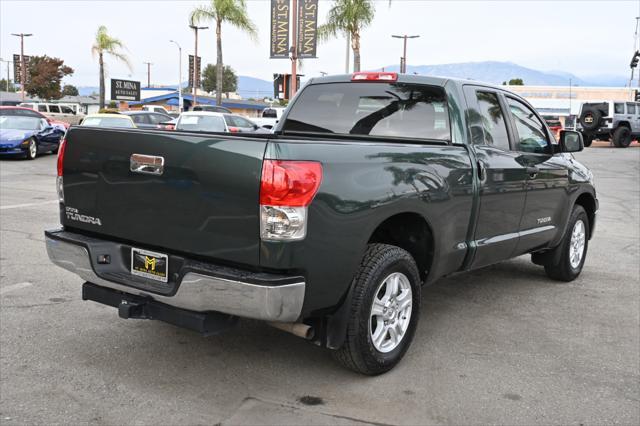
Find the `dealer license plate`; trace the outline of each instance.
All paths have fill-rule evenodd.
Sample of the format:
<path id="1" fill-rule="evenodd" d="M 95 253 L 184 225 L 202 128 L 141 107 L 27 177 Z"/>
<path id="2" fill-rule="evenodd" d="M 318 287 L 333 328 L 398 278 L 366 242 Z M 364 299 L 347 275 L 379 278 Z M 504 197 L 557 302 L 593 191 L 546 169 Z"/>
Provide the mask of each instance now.
<path id="1" fill-rule="evenodd" d="M 136 248 L 131 248 L 131 274 L 163 282 L 168 282 L 168 255 L 164 254 Z"/>

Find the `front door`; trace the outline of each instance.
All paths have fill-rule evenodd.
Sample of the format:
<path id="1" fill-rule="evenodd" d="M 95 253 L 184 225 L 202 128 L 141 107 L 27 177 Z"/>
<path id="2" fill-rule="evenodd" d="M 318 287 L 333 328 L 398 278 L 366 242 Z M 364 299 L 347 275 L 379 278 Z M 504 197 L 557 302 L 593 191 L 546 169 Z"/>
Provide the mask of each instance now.
<path id="1" fill-rule="evenodd" d="M 569 183 L 568 162 L 572 161 L 571 157 L 564 154 L 558 154 L 554 155 L 549 130 L 537 113 L 528 105 L 516 98 L 506 95 L 505 99 L 509 109 L 508 115 L 512 124 L 515 141 L 514 149 L 518 154 L 519 162 L 526 166 L 529 172 L 527 187 L 526 203 L 520 227 L 520 239 L 514 255 L 522 254 L 538 248 L 545 248 L 562 229 L 568 218 L 570 212 L 569 199 Z"/>
<path id="2" fill-rule="evenodd" d="M 475 268 L 484 266 L 510 258 L 515 250 L 518 242 L 518 232 L 525 203 L 527 176 L 527 166 L 520 162 L 518 153 L 511 150 L 511 127 L 507 125 L 506 108 L 501 94 L 497 90 L 478 86 L 465 86 L 465 96 L 469 110 L 469 123 L 473 149 L 478 163 L 479 185 L 479 205 L 472 244 L 475 245 L 475 255 L 469 267 Z"/>

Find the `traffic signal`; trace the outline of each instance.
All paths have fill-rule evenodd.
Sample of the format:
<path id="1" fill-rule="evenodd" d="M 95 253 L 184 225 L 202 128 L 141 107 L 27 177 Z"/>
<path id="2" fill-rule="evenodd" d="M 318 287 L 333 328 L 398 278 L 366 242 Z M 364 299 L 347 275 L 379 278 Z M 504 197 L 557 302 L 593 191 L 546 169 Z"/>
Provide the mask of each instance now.
<path id="1" fill-rule="evenodd" d="M 633 56 L 630 64 L 630 68 L 632 69 L 637 67 L 640 59 L 640 51 L 636 50 L 635 54 Z"/>

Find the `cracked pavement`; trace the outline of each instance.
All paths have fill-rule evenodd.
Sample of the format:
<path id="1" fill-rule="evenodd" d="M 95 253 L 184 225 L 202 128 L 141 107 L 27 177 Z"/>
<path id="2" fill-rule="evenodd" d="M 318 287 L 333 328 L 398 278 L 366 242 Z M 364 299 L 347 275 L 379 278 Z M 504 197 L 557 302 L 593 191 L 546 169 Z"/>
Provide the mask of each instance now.
<path id="1" fill-rule="evenodd" d="M 395 371 L 373 378 L 360 376 L 340 368 L 325 350 L 256 321 L 242 321 L 233 331 L 207 338 L 160 322 L 118 319 L 116 309 L 81 300 L 79 278 L 49 263 L 43 242 L 43 230 L 59 226 L 55 189 L 56 158 L 48 154 L 34 161 L 0 160 L 0 424 L 25 424 L 313 424 L 324 425 L 363 424 L 640 424 L 640 146 L 617 150 L 598 142 L 575 156 L 593 170 L 600 203 L 597 227 L 582 276 L 572 283 L 553 282 L 525 256 L 477 271 L 442 279 L 424 291 L 420 325 L 407 356 Z"/>

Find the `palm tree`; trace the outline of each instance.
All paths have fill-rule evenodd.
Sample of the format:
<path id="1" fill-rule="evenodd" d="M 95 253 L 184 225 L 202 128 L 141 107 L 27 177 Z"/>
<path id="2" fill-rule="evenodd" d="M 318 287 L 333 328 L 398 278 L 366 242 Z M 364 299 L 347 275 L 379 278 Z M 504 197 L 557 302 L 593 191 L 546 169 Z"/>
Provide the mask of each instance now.
<path id="1" fill-rule="evenodd" d="M 190 18 L 192 23 L 211 20 L 215 22 L 216 30 L 217 62 L 216 63 L 217 70 L 216 83 L 216 101 L 217 105 L 221 105 L 222 99 L 223 65 L 222 48 L 222 24 L 226 22 L 239 29 L 247 33 L 251 38 L 255 40 L 257 36 L 257 30 L 254 24 L 249 18 L 247 13 L 245 0 L 211 0 L 209 5 L 196 7 L 192 12 Z"/>
<path id="2" fill-rule="evenodd" d="M 99 96 L 100 108 L 104 108 L 105 104 L 105 94 L 104 55 L 107 54 L 123 62 L 131 69 L 131 66 L 129 60 L 125 54 L 118 51 L 124 48 L 123 44 L 119 39 L 112 37 L 107 34 L 107 28 L 104 26 L 100 26 L 97 31 L 95 41 L 92 47 L 92 53 L 95 59 L 96 54 L 98 55 L 100 72 Z"/>
<path id="3" fill-rule="evenodd" d="M 327 18 L 327 22 L 318 28 L 319 39 L 324 41 L 337 36 L 341 33 L 350 34 L 354 61 L 354 71 L 360 71 L 360 41 L 361 31 L 372 22 L 375 14 L 375 7 L 372 0 L 337 0 L 329 12 Z"/>

